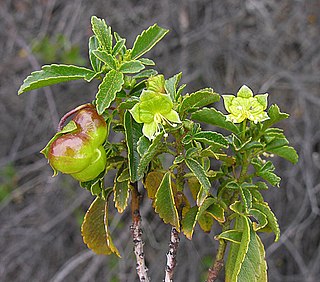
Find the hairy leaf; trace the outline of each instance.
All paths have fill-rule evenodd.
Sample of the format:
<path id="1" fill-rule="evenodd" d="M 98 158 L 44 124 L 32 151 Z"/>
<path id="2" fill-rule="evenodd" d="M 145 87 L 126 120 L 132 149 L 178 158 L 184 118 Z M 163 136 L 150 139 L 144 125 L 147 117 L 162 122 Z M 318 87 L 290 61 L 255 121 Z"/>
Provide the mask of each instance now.
<path id="1" fill-rule="evenodd" d="M 108 67 L 112 69 L 116 69 L 117 67 L 115 58 L 110 54 L 106 51 L 94 50 L 93 53 L 98 59 L 105 63 Z"/>
<path id="2" fill-rule="evenodd" d="M 195 176 L 199 181 L 202 187 L 203 191 L 198 193 L 197 204 L 200 207 L 208 194 L 210 189 L 211 189 L 211 184 L 208 178 L 205 173 L 204 168 L 196 161 L 192 159 L 186 159 L 185 161 L 190 170 L 194 173 Z"/>
<path id="3" fill-rule="evenodd" d="M 153 140 L 151 144 L 141 157 L 137 172 L 138 174 L 139 180 L 142 176 L 143 177 L 145 171 L 150 162 L 152 161 L 159 151 L 160 148 L 161 150 L 162 145 L 161 141 L 164 134 L 162 131 L 159 135 L 158 134 L 154 140 Z"/>
<path id="4" fill-rule="evenodd" d="M 296 151 L 293 147 L 289 146 L 284 146 L 282 147 L 270 149 L 266 150 L 269 152 L 277 155 L 289 161 L 294 164 L 296 164 L 298 161 L 298 155 Z"/>
<path id="5" fill-rule="evenodd" d="M 145 70 L 133 76 L 134 79 L 148 78 L 152 76 L 154 76 L 159 73 L 156 70 L 152 69 L 147 69 L 149 70 Z"/>
<path id="6" fill-rule="evenodd" d="M 93 16 L 92 15 L 91 20 L 92 29 L 96 37 L 100 44 L 100 47 L 105 50 L 109 53 L 111 53 L 112 49 L 112 38 L 111 27 L 108 27 L 104 19 L 100 19 L 95 16 Z"/>
<path id="7" fill-rule="evenodd" d="M 194 140 L 205 143 L 206 144 L 213 145 L 217 145 L 220 147 L 228 148 L 228 141 L 222 134 L 210 131 L 202 131 L 193 135 L 192 138 Z"/>
<path id="8" fill-rule="evenodd" d="M 166 80 L 165 81 L 165 89 L 166 91 L 170 96 L 172 100 L 175 100 L 176 96 L 176 90 L 178 86 L 180 79 L 181 81 L 182 74 L 181 72 Z"/>
<path id="9" fill-rule="evenodd" d="M 264 214 L 266 215 L 268 222 L 267 226 L 274 232 L 275 236 L 275 242 L 277 242 L 279 240 L 280 236 L 280 230 L 277 219 L 275 215 L 272 211 L 269 206 L 266 202 L 260 203 L 261 202 L 257 202 L 253 203 L 253 208 L 258 210 Z M 262 231 L 261 229 L 260 231 Z"/>
<path id="10" fill-rule="evenodd" d="M 278 106 L 276 105 L 271 105 L 269 109 L 268 108 L 268 113 L 269 119 L 263 122 L 263 125 L 262 130 L 266 130 L 267 128 L 272 126 L 274 124 L 280 121 L 289 117 L 289 115 L 285 113 L 280 112 L 280 110 Z"/>
<path id="11" fill-rule="evenodd" d="M 90 62 L 92 67 L 95 72 L 100 72 L 101 70 L 101 61 L 94 55 L 93 51 L 98 49 L 99 47 L 99 43 L 95 36 L 91 36 L 89 40 L 89 56 Z"/>
<path id="12" fill-rule="evenodd" d="M 126 41 L 126 39 L 121 38 L 120 40 L 116 42 L 115 46 L 113 47 L 112 54 L 113 56 L 117 56 L 121 51 L 125 45 Z"/>
<path id="13" fill-rule="evenodd" d="M 152 171 L 147 174 L 146 179 L 144 185 L 146 189 L 148 194 L 148 198 L 152 199 L 153 200 L 159 187 L 164 175 L 164 173 L 157 171 Z"/>
<path id="14" fill-rule="evenodd" d="M 182 226 L 182 230 L 186 237 L 190 240 L 192 239 L 193 231 L 194 233 L 194 228 L 197 222 L 199 206 L 194 206 L 187 212 L 182 220 L 181 224 Z"/>
<path id="15" fill-rule="evenodd" d="M 180 230 L 180 226 L 179 217 L 177 209 L 175 205 L 174 196 L 171 183 L 171 173 L 167 172 L 164 176 L 157 191 L 155 195 L 155 200 L 154 207 L 155 205 L 155 210 L 163 220 L 165 223 L 169 223 L 173 226 L 179 231 Z"/>
<path id="16" fill-rule="evenodd" d="M 124 84 L 123 74 L 122 73 L 115 70 L 110 70 L 112 71 L 108 72 L 99 86 L 99 88 L 98 92 L 96 96 L 97 110 L 100 115 L 109 107 L 116 97 L 117 92 L 118 92 L 122 89 L 122 85 Z"/>
<path id="17" fill-rule="evenodd" d="M 105 201 L 97 197 L 93 202 L 89 208 L 85 216 L 81 229 L 84 242 L 88 247 L 97 254 L 110 255 L 108 254 L 114 253 L 120 257 L 119 252 L 113 243 L 109 233 L 107 224 L 108 220 L 108 214 L 107 205 Z"/>
<path id="18" fill-rule="evenodd" d="M 220 98 L 219 94 L 215 93 L 212 88 L 205 88 L 193 93 L 185 95 L 179 108 L 179 112 L 184 112 L 193 109 L 193 110 L 206 106 L 215 102 L 219 102 Z"/>
<path id="19" fill-rule="evenodd" d="M 139 35 L 137 37 L 134 43 L 131 53 L 131 57 L 132 59 L 136 59 L 140 57 L 147 52 L 165 36 L 169 31 L 160 27 L 156 24 L 154 24 L 154 25 L 145 30 Z"/>
<path id="20" fill-rule="evenodd" d="M 127 206 L 127 202 L 129 197 L 129 184 L 128 180 L 120 182 L 118 179 L 121 174 L 120 175 L 119 172 L 115 178 L 113 189 L 114 195 L 115 208 L 116 207 L 119 213 L 121 213 L 125 210 Z"/>
<path id="21" fill-rule="evenodd" d="M 125 130 L 126 142 L 128 149 L 128 159 L 130 176 L 131 182 L 135 182 L 138 181 L 138 172 L 137 172 L 140 161 L 140 156 L 137 149 L 139 139 L 142 135 L 142 124 L 137 123 L 132 117 L 130 113 L 127 110 L 124 116 L 124 124 Z"/>
<path id="22" fill-rule="evenodd" d="M 18 91 L 19 95 L 25 92 L 59 83 L 64 82 L 80 79 L 84 79 L 89 76 L 95 73 L 92 70 L 82 67 L 75 66 L 71 65 L 54 64 L 50 65 L 44 65 L 40 71 L 33 72 L 26 78 Z"/>
<path id="23" fill-rule="evenodd" d="M 125 62 L 120 66 L 119 71 L 121 71 L 123 73 L 137 73 L 144 69 L 145 67 L 140 61 L 136 60 L 132 60 L 132 61 Z"/>
<path id="24" fill-rule="evenodd" d="M 231 122 L 226 120 L 226 117 L 220 112 L 213 108 L 204 108 L 192 113 L 191 118 L 196 120 L 200 122 L 202 122 L 220 127 L 228 130 L 234 133 L 239 133 L 239 130 L 237 126 Z"/>

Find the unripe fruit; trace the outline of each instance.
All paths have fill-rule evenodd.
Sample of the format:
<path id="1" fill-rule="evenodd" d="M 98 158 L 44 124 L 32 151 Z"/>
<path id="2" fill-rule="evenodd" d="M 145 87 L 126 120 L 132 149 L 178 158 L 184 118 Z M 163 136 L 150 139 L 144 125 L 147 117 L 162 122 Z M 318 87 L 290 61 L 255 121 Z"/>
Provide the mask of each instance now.
<path id="1" fill-rule="evenodd" d="M 54 141 L 50 146 L 48 154 L 48 159 L 51 166 L 56 170 L 68 174 L 79 172 L 86 168 L 90 163 L 94 150 L 88 136 L 84 134 L 80 133 L 70 133 L 61 136 Z"/>
<path id="2" fill-rule="evenodd" d="M 91 137 L 91 141 L 94 147 L 96 147 L 103 144 L 107 136 L 107 126 L 105 120 L 99 115 L 98 114 L 94 107 L 95 106 L 90 106 L 83 109 L 79 111 L 73 119 L 73 120 L 79 127 L 82 133 L 86 134 Z"/>
<path id="3" fill-rule="evenodd" d="M 83 182 L 91 180 L 98 176 L 105 168 L 106 164 L 106 153 L 103 147 L 101 145 L 99 148 L 95 149 L 95 151 L 92 156 L 90 164 L 86 168 L 81 171 L 77 173 L 71 174 L 71 176 L 78 180 Z"/>
<path id="4" fill-rule="evenodd" d="M 51 143 L 49 143 L 46 155 L 50 164 L 55 171 L 59 171 L 63 173 L 70 174 L 76 179 L 83 182 L 92 180 L 98 176 L 105 169 L 106 163 L 106 153 L 102 145 L 106 140 L 108 131 L 106 123 L 102 116 L 98 115 L 93 105 L 84 105 L 78 112 L 76 108 L 73 112 L 77 112 L 74 118 L 72 119 L 76 126 L 75 130 L 56 137 L 56 139 Z"/>

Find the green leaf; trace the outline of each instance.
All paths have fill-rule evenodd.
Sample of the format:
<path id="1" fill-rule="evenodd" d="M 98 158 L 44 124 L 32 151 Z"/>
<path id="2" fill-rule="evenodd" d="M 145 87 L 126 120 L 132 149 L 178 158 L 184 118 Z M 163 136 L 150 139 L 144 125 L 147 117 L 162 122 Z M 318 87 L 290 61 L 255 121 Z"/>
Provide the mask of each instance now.
<path id="1" fill-rule="evenodd" d="M 264 214 L 266 215 L 268 222 L 267 226 L 270 227 L 270 228 L 275 235 L 275 241 L 276 243 L 279 239 L 280 237 L 280 230 L 276 216 L 274 214 L 267 203 L 266 202 L 260 203 L 261 202 L 257 202 L 253 203 L 253 208 L 258 210 Z M 261 229 L 260 231 L 262 231 Z"/>
<path id="2" fill-rule="evenodd" d="M 204 232 L 209 233 L 211 231 L 214 221 L 212 217 L 206 213 L 204 213 L 198 217 L 198 223 L 200 227 Z"/>
<path id="3" fill-rule="evenodd" d="M 167 93 L 168 94 L 169 94 L 172 100 L 175 100 L 176 98 L 176 90 L 181 79 L 182 75 L 182 73 L 181 72 L 166 80 L 165 81 L 165 89 Z"/>
<path id="4" fill-rule="evenodd" d="M 202 142 L 206 144 L 213 145 L 217 145 L 220 147 L 228 148 L 229 144 L 228 141 L 222 134 L 210 131 L 202 131 L 197 133 L 192 136 L 192 139 L 197 141 Z"/>
<path id="5" fill-rule="evenodd" d="M 137 149 L 138 145 L 139 138 L 142 136 L 142 124 L 137 123 L 132 117 L 130 113 L 127 110 L 124 115 L 124 123 L 126 139 L 126 143 L 128 148 L 128 159 L 130 176 L 131 182 L 135 182 L 138 181 L 138 168 L 140 161 L 140 156 Z"/>
<path id="6" fill-rule="evenodd" d="M 148 148 L 142 156 L 140 160 L 140 161 L 137 172 L 138 174 L 139 179 L 143 177 L 145 171 L 150 162 L 154 159 L 157 154 L 162 147 L 162 143 L 161 141 L 164 134 L 162 131 L 160 134 L 156 136 L 156 137 Z"/>
<path id="7" fill-rule="evenodd" d="M 252 196 L 249 190 L 245 188 L 242 188 L 241 186 L 241 195 L 245 208 L 246 213 L 251 209 L 252 205 Z"/>
<path id="8" fill-rule="evenodd" d="M 182 226 L 182 230 L 186 237 L 190 240 L 192 239 L 193 231 L 194 233 L 194 228 L 197 222 L 199 206 L 194 206 L 187 212 L 182 220 L 181 224 Z"/>
<path id="9" fill-rule="evenodd" d="M 143 64 L 149 66 L 154 66 L 155 64 L 156 63 L 152 60 L 147 58 L 140 58 L 139 61 Z"/>
<path id="10" fill-rule="evenodd" d="M 126 41 L 126 39 L 121 38 L 120 40 L 116 42 L 115 46 L 113 47 L 112 54 L 113 56 L 117 56 L 121 51 L 125 45 Z"/>
<path id="11" fill-rule="evenodd" d="M 155 70 L 153 69 L 147 69 L 149 70 L 145 70 L 133 76 L 134 79 L 149 78 L 149 77 L 157 75 L 159 73 Z"/>
<path id="12" fill-rule="evenodd" d="M 93 53 L 98 59 L 105 63 L 108 67 L 112 69 L 116 69 L 117 67 L 115 58 L 110 54 L 106 51 L 94 50 Z"/>
<path id="13" fill-rule="evenodd" d="M 80 79 L 84 79 L 89 76 L 95 73 L 92 70 L 82 67 L 75 66 L 71 65 L 54 64 L 50 65 L 44 65 L 40 71 L 33 72 L 26 78 L 18 91 L 18 95 L 28 91 L 59 83 L 64 82 Z"/>
<path id="14" fill-rule="evenodd" d="M 250 226 L 249 236 L 243 232 L 240 243 L 231 243 L 231 245 L 227 261 L 226 268 L 226 282 L 240 282 L 244 281 L 257 282 L 267 282 L 267 265 L 265 259 L 265 253 L 263 245 L 260 239 L 256 234 Z M 244 243 L 244 239 L 249 241 L 244 245 L 247 245 L 247 249 L 244 258 L 242 255 L 242 247 Z M 242 261 L 239 265 L 240 259 L 241 257 Z"/>
<path id="15" fill-rule="evenodd" d="M 200 189 L 197 200 L 197 205 L 200 207 L 208 194 L 210 189 L 211 189 L 211 184 L 208 178 L 205 173 L 204 168 L 196 161 L 192 159 L 186 159 L 185 161 L 189 169 L 193 172 L 195 176 L 199 181 L 202 189 Z"/>
<path id="16" fill-rule="evenodd" d="M 101 70 L 101 61 L 94 55 L 93 51 L 98 49 L 99 48 L 99 44 L 97 38 L 96 40 L 96 36 L 91 36 L 89 40 L 89 56 L 90 62 L 92 67 L 95 72 L 100 72 Z"/>
<path id="17" fill-rule="evenodd" d="M 202 122 L 220 127 L 228 130 L 234 133 L 239 133 L 239 130 L 237 126 L 231 122 L 226 120 L 226 118 L 222 113 L 218 111 L 213 108 L 204 108 L 194 112 L 191 116 L 191 118 L 196 120 Z"/>
<path id="18" fill-rule="evenodd" d="M 112 71 L 108 72 L 99 86 L 99 89 L 96 98 L 97 110 L 100 115 L 109 107 L 114 100 L 116 96 L 117 92 L 118 92 L 122 89 L 122 85 L 124 84 L 123 74 L 122 73 L 115 70 L 110 70 Z"/>
<path id="19" fill-rule="evenodd" d="M 281 147 L 285 146 L 289 144 L 288 140 L 285 138 L 275 138 L 272 140 L 266 145 L 265 150 L 267 151 Z"/>
<path id="20" fill-rule="evenodd" d="M 153 25 L 146 30 L 145 30 L 139 35 L 137 37 L 134 43 L 131 53 L 131 57 L 132 59 L 136 59 L 140 57 L 147 52 L 165 36 L 169 31 L 160 27 L 156 24 Z"/>
<path id="21" fill-rule="evenodd" d="M 267 150 L 269 152 L 277 155 L 289 161 L 294 164 L 296 164 L 298 161 L 298 155 L 294 148 L 290 146 L 282 146 L 284 147 L 276 148 L 275 148 Z"/>
<path id="22" fill-rule="evenodd" d="M 82 234 L 84 243 L 93 251 L 97 254 L 110 255 L 108 254 L 115 253 L 119 258 L 120 256 L 119 252 L 113 243 L 108 229 L 108 207 L 106 201 L 103 200 L 97 197 L 93 202 L 89 208 L 85 216 L 81 229 Z"/>
<path id="23" fill-rule="evenodd" d="M 143 156 L 147 151 L 151 144 L 151 142 L 148 138 L 143 135 L 144 136 L 141 136 L 138 142 L 138 146 L 137 149 L 140 156 Z"/>
<path id="24" fill-rule="evenodd" d="M 127 208 L 127 203 L 129 196 L 129 184 L 128 180 L 122 181 L 123 182 L 120 181 L 121 179 L 120 177 L 122 173 L 124 171 L 126 171 L 126 169 L 124 170 L 119 170 L 115 178 L 114 183 L 113 190 L 114 194 L 114 198 L 115 206 L 120 214 L 121 213 L 125 210 L 126 206 Z"/>
<path id="25" fill-rule="evenodd" d="M 289 117 L 289 115 L 285 113 L 281 113 L 279 107 L 276 105 L 271 105 L 269 109 L 268 108 L 268 113 L 269 119 L 263 122 L 263 125 L 262 129 L 263 131 L 270 127 L 274 124 L 280 121 Z"/>
<path id="26" fill-rule="evenodd" d="M 257 231 L 265 227 L 267 224 L 268 223 L 267 216 L 262 212 L 257 209 L 250 209 L 250 215 L 258 222 L 252 222 L 254 232 L 255 231 Z"/>
<path id="27" fill-rule="evenodd" d="M 120 66 L 119 71 L 123 73 L 137 73 L 144 69 L 145 67 L 140 61 L 136 60 L 130 60 L 132 61 L 125 62 Z"/>
<path id="28" fill-rule="evenodd" d="M 271 185 L 279 187 L 279 186 L 281 179 L 281 178 L 274 173 L 273 172 L 275 169 L 274 164 L 273 166 L 272 162 L 268 161 L 264 164 L 262 164 L 260 160 L 256 159 L 253 159 L 251 162 L 254 167 L 256 171 L 256 175 L 264 179 L 270 183 Z"/>
<path id="29" fill-rule="evenodd" d="M 206 213 L 213 217 L 215 219 L 220 222 L 225 222 L 224 210 L 219 204 L 215 203 L 212 204 L 206 209 Z"/>
<path id="30" fill-rule="evenodd" d="M 249 221 L 246 217 L 242 216 L 238 216 L 236 219 L 235 226 L 234 225 L 235 230 L 242 230 L 242 234 L 240 244 L 236 243 L 231 243 L 230 246 L 228 257 L 226 264 L 226 272 L 225 270 L 226 279 L 225 277 L 226 282 L 250 281 L 251 282 L 256 280 L 239 280 L 238 277 L 249 248 L 249 244 L 251 239 L 250 236 L 250 228 Z M 254 276 L 254 270 L 253 273 Z"/>
<path id="31" fill-rule="evenodd" d="M 229 230 L 225 231 L 216 236 L 216 239 L 221 239 L 229 241 L 233 243 L 239 244 L 241 243 L 242 235 L 243 234 L 242 230 Z"/>
<path id="32" fill-rule="evenodd" d="M 180 230 L 180 226 L 179 217 L 177 209 L 175 205 L 174 196 L 171 183 L 171 173 L 167 172 L 164 176 L 157 191 L 155 195 L 155 210 L 163 220 L 165 223 L 169 223 L 173 226 L 179 231 Z"/>
<path id="33" fill-rule="evenodd" d="M 200 108 L 219 101 L 221 99 L 220 98 L 219 94 L 215 93 L 212 88 L 205 88 L 193 93 L 185 95 L 179 108 L 179 112 L 183 112 Z"/>
<path id="34" fill-rule="evenodd" d="M 105 50 L 109 53 L 111 53 L 112 49 L 112 38 L 111 27 L 108 27 L 104 19 L 100 19 L 95 16 L 93 16 L 92 15 L 91 20 L 92 29 L 96 37 L 100 44 L 100 47 L 104 50 Z"/>

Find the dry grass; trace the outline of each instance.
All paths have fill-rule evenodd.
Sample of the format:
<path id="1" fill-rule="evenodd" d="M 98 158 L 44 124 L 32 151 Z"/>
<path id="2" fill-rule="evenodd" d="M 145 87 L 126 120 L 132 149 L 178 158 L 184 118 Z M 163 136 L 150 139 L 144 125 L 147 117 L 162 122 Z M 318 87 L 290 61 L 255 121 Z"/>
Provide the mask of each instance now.
<path id="1" fill-rule="evenodd" d="M 47 88 L 17 97 L 16 92 L 24 77 L 46 61 L 31 52 L 32 42 L 41 41 L 46 36 L 61 34 L 73 45 L 81 45 L 81 55 L 86 58 L 87 48 L 86 44 L 90 31 L 90 18 L 93 14 L 105 18 L 115 31 L 128 38 L 131 44 L 137 33 L 155 22 L 170 29 L 170 33 L 152 52 L 158 67 L 167 77 L 181 70 L 189 91 L 209 85 L 219 92 L 234 92 L 245 82 L 257 92 L 269 91 L 271 102 L 278 103 L 282 110 L 291 114 L 291 119 L 281 124 L 292 143 L 299 150 L 300 160 L 296 167 L 284 161 L 277 160 L 278 172 L 283 179 L 281 189 L 272 189 L 266 193 L 271 206 L 279 218 L 282 231 L 280 242 L 272 244 L 272 235 L 262 237 L 266 244 L 270 281 L 304 281 L 311 282 L 320 280 L 320 181 L 319 177 L 320 163 L 320 52 L 320 4 L 318 0 L 277 0 L 175 1 L 116 1 L 6 0 L 0 1 L 0 95 L 1 141 L 0 152 L 1 188 L 11 192 L 0 204 L 0 281 L 84 281 L 136 281 L 129 227 L 129 217 L 127 213 L 113 216 L 112 228 L 123 259 L 96 256 L 86 249 L 80 235 L 79 221 L 89 204 L 92 197 L 68 177 L 51 178 L 51 172 L 45 161 L 38 153 L 55 131 L 59 116 L 77 105 L 92 100 L 96 90 L 96 85 L 86 85 L 82 82 Z M 176 281 L 201 281 L 203 272 L 208 268 L 208 258 L 215 252 L 214 231 L 210 236 L 197 231 L 192 242 L 182 239 L 179 251 Z M 162 224 L 151 212 L 149 200 L 144 200 L 142 207 L 146 256 L 153 281 L 161 281 L 164 271 L 159 265 L 164 265 L 170 228 Z"/>

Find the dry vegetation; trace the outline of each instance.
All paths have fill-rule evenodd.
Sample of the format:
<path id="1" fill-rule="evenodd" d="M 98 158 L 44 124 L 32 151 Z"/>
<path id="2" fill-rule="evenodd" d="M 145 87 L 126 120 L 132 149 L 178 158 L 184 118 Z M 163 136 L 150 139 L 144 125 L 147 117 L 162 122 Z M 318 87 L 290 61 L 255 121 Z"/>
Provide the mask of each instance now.
<path id="1" fill-rule="evenodd" d="M 188 91 L 211 85 L 216 91 L 233 93 L 245 82 L 257 92 L 270 92 L 270 101 L 278 103 L 282 110 L 291 114 L 291 119 L 281 124 L 300 155 L 300 160 L 296 167 L 285 161 L 278 161 L 278 173 L 283 179 L 280 189 L 272 189 L 267 192 L 270 204 L 279 218 L 282 231 L 280 242 L 272 244 L 272 235 L 262 237 L 267 246 L 267 257 L 269 265 L 269 278 L 271 282 L 300 281 L 320 281 L 320 110 L 320 15 L 320 0 L 242 0 L 211 1 L 207 0 L 160 1 L 112 0 L 83 1 L 43 0 L 2 0 L 0 4 L 0 116 L 1 120 L 0 173 L 1 180 L 0 189 L 0 281 L 69 281 L 135 281 L 136 277 L 129 230 L 130 218 L 127 212 L 113 217 L 112 229 L 123 258 L 96 256 L 87 249 L 80 236 L 80 225 L 82 217 L 92 198 L 89 192 L 83 190 L 69 177 L 59 176 L 51 179 L 52 172 L 39 152 L 54 133 L 59 117 L 77 105 L 91 100 L 96 90 L 94 85 L 89 86 L 82 82 L 56 86 L 17 97 L 17 89 L 27 74 L 52 60 L 64 62 L 75 58 L 80 63 L 86 60 L 87 50 L 86 42 L 90 34 L 90 16 L 94 14 L 105 19 L 118 33 L 128 38 L 130 45 L 137 33 L 155 22 L 171 30 L 170 34 L 152 51 L 159 68 L 167 77 L 181 70 L 184 74 L 183 82 L 188 83 Z M 206 270 L 211 263 L 210 258 L 215 251 L 214 229 L 210 235 L 197 231 L 192 242 L 182 237 L 179 251 L 176 281 L 202 281 Z M 142 207 L 143 225 L 146 244 L 145 252 L 153 281 L 161 281 L 164 270 L 158 265 L 164 265 L 170 228 L 161 223 L 151 210 L 149 200 L 144 200 Z M 63 35 L 64 40 L 46 53 L 45 37 L 53 41 L 56 34 Z"/>

